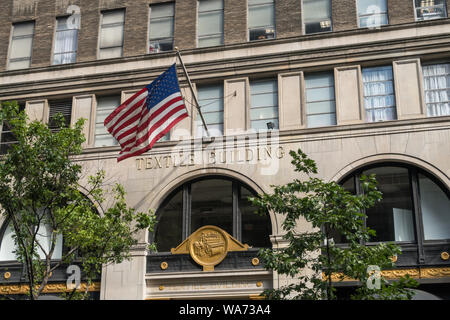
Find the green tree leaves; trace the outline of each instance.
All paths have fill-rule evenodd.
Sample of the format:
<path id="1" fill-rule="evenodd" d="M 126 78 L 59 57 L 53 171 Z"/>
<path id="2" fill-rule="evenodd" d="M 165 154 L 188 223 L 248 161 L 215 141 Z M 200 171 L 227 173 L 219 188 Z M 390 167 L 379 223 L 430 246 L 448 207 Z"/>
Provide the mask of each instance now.
<path id="1" fill-rule="evenodd" d="M 259 252 L 267 268 L 294 279 L 293 283 L 278 289 L 266 290 L 263 294 L 270 299 L 336 299 L 336 291 L 331 276 L 340 275 L 341 282 L 346 277 L 358 280 L 362 284 L 353 295 L 353 299 L 408 299 L 413 295 L 407 288 L 417 286 L 413 279 L 401 279 L 397 282 L 389 282 L 380 277 L 381 285 L 379 289 L 369 289 L 365 284 L 371 275 L 367 271 L 369 266 L 377 266 L 381 269 L 394 267 L 390 257 L 401 254 L 399 247 L 391 243 L 383 243 L 376 245 L 365 245 L 376 232 L 364 225 L 365 209 L 371 207 L 381 200 L 382 194 L 377 188 L 375 176 L 361 177 L 363 192 L 359 195 L 353 195 L 335 182 L 327 182 L 313 176 L 317 174 L 317 164 L 300 150 L 289 152 L 293 159 L 294 171 L 300 173 L 302 178 L 281 186 L 273 186 L 273 193 L 251 198 L 252 202 L 263 210 L 269 210 L 284 216 L 282 227 L 285 232 L 283 238 L 287 245 L 275 250 L 266 249 Z M 313 228 L 307 232 L 298 232 L 298 221 L 302 218 Z M 332 236 L 339 233 L 346 241 L 345 245 L 335 245 Z"/>
<path id="2" fill-rule="evenodd" d="M 80 155 L 85 138 L 82 132 L 85 119 L 78 120 L 73 127 L 66 127 L 62 115 L 57 115 L 52 122 L 56 129 L 50 129 L 47 125 L 37 121 L 29 121 L 24 112 L 20 112 L 16 102 L 7 102 L 1 104 L 0 121 L 8 122 L 12 132 L 17 140 L 0 159 L 0 213 L 13 225 L 17 248 L 16 253 L 18 261 L 23 263 L 30 289 L 30 299 L 36 299 L 48 282 L 50 273 L 62 265 L 76 263 L 82 266 L 84 276 L 88 280 L 93 279 L 101 270 L 102 265 L 121 262 L 129 257 L 130 248 L 137 243 L 136 234 L 142 230 L 152 229 L 156 221 L 154 214 L 150 211 L 146 213 L 138 212 L 127 206 L 125 189 L 119 183 L 108 189 L 104 189 L 103 182 L 106 172 L 100 171 L 88 178 L 86 185 L 79 185 L 83 174 L 81 165 L 76 162 L 74 156 Z M 66 249 L 61 260 L 52 260 L 58 238 L 62 235 Z M 67 297 L 81 296 L 73 294 Z M 109 199 L 108 206 L 105 199 Z"/>

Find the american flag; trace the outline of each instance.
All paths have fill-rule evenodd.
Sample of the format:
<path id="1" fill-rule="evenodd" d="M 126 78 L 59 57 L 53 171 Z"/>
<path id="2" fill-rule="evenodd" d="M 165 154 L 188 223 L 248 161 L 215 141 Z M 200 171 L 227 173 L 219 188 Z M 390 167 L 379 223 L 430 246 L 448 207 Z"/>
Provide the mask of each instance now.
<path id="1" fill-rule="evenodd" d="M 173 126 L 188 116 L 179 87 L 176 71 L 176 65 L 174 64 L 146 87 L 141 90 L 132 96 L 119 106 L 105 119 L 104 124 L 108 131 L 114 136 L 121 146 L 121 151 L 117 160 L 118 162 L 127 158 L 139 155 L 151 149 L 154 144 L 162 137 L 168 133 Z"/>

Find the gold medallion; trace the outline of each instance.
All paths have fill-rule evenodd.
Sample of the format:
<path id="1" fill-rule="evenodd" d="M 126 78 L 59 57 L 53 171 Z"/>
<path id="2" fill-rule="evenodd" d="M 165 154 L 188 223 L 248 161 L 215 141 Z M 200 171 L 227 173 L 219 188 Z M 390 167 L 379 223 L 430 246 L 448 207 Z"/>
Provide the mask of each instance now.
<path id="1" fill-rule="evenodd" d="M 222 229 L 214 226 L 203 226 L 190 236 L 189 252 L 194 261 L 203 267 L 204 271 L 213 271 L 215 265 L 219 264 L 226 257 L 228 250 L 228 238 Z"/>

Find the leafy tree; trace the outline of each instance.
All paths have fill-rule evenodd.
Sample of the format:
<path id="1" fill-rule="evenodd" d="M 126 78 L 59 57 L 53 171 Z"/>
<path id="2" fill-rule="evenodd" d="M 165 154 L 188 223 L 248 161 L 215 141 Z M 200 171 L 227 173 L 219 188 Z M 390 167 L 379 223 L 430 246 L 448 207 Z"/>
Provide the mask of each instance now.
<path id="1" fill-rule="evenodd" d="M 375 275 L 368 271 L 368 266 L 377 266 L 381 270 L 394 267 L 391 257 L 401 254 L 400 248 L 392 243 L 383 243 L 373 246 L 364 245 L 376 232 L 364 225 L 365 209 L 372 207 L 381 200 L 382 194 L 377 188 L 375 175 L 361 177 L 363 194 L 353 195 L 335 182 L 326 182 L 314 176 L 317 172 L 317 164 L 299 149 L 297 152 L 291 151 L 292 161 L 296 171 L 306 179 L 295 179 L 290 183 L 280 186 L 273 186 L 273 193 L 251 198 L 252 202 L 264 211 L 268 210 L 285 216 L 282 226 L 287 246 L 276 250 L 266 249 L 261 250 L 260 254 L 267 268 L 296 280 L 289 284 L 278 289 L 266 290 L 263 294 L 270 299 L 336 299 L 336 289 L 333 285 L 332 275 L 337 276 L 341 282 L 345 277 L 358 280 L 362 283 L 352 296 L 351 299 L 411 299 L 413 294 L 407 287 L 416 287 L 418 282 L 408 277 L 392 283 L 385 280 L 381 274 Z M 312 232 L 298 232 L 297 225 L 300 217 L 312 225 Z M 332 237 L 336 232 L 347 240 L 344 246 L 334 244 Z M 380 276 L 380 284 L 378 287 L 373 278 Z"/>
<path id="2" fill-rule="evenodd" d="M 94 175 L 87 178 L 86 186 L 79 184 L 83 177 L 82 167 L 74 158 L 82 152 L 82 144 L 85 140 L 82 130 L 85 119 L 78 120 L 73 128 L 65 126 L 63 116 L 58 114 L 51 123 L 57 125 L 57 129 L 50 129 L 47 125 L 37 121 L 29 121 L 24 111 L 20 112 L 16 102 L 6 102 L 1 105 L 0 120 L 8 124 L 17 142 L 10 146 L 7 153 L 0 158 L 0 214 L 13 226 L 17 260 L 22 263 L 29 288 L 29 299 L 37 299 L 48 282 L 52 272 L 63 265 L 78 264 L 82 269 L 84 278 L 89 282 L 101 272 L 102 265 L 121 262 L 130 257 L 130 248 L 137 243 L 135 235 L 143 229 L 153 229 L 156 219 L 152 212 L 145 213 L 137 212 L 126 204 L 124 189 L 119 183 L 104 191 L 103 187 L 105 172 L 100 170 Z M 64 247 L 61 260 L 52 260 L 59 239 L 62 235 Z M 81 296 L 74 290 L 65 296 L 71 298 Z"/>

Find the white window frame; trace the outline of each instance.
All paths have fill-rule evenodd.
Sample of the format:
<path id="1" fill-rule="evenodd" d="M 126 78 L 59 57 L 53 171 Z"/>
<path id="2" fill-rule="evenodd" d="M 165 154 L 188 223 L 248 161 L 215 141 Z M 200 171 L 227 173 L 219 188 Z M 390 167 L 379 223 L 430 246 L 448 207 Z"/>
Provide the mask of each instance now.
<path id="1" fill-rule="evenodd" d="M 358 9 L 359 7 L 358 2 L 362 0 L 356 0 L 355 2 L 356 6 L 357 20 L 357 24 L 358 28 L 375 28 L 373 27 L 361 27 L 360 22 L 360 18 L 366 16 L 370 16 L 373 14 L 361 14 Z M 389 12 L 387 0 L 385 0 L 386 4 L 386 11 L 380 12 L 375 14 L 382 15 L 386 15 L 387 24 L 382 24 L 379 26 L 375 26 L 378 27 L 389 25 Z"/>
<path id="2" fill-rule="evenodd" d="M 222 17 L 223 27 L 221 34 L 221 44 L 216 45 L 212 46 L 199 46 L 199 42 L 200 38 L 199 33 L 199 17 L 200 11 L 199 13 L 200 3 L 202 1 L 208 1 L 206 0 L 197 0 L 197 5 L 196 12 L 197 10 L 196 24 L 197 28 L 196 29 L 196 47 L 199 48 L 205 48 L 219 46 L 224 45 L 224 23 L 225 15 L 224 0 L 221 1 L 223 5 L 221 10 L 202 11 L 202 13 L 209 12 L 220 12 L 222 13 Z M 207 39 L 206 38 L 214 36 L 219 34 L 209 34 L 211 35 L 203 36 L 203 38 Z"/>
<path id="3" fill-rule="evenodd" d="M 413 1 L 414 14 L 415 20 L 416 22 L 427 21 L 431 20 L 444 19 L 448 17 L 447 9 L 447 5 L 445 0 L 443 0 L 444 17 L 433 18 L 429 19 L 419 19 L 417 15 L 417 10 L 419 10 L 421 8 L 426 8 L 439 7 L 439 5 L 428 6 L 422 7 L 416 7 L 416 5 L 415 0 L 411 0 Z M 432 1 L 434 0 L 430 0 Z"/>
<path id="4" fill-rule="evenodd" d="M 336 96 L 336 80 L 335 75 L 333 71 L 318 71 L 320 72 L 307 73 L 303 75 L 304 87 L 304 98 L 305 108 L 304 112 L 305 126 L 310 129 L 315 128 L 335 126 L 338 125 L 337 113 Z M 330 88 L 331 86 L 326 86 L 307 88 L 307 79 L 309 75 L 328 75 L 333 77 L 333 85 L 332 87 L 334 92 L 334 99 L 332 100 L 329 99 L 313 101 L 308 101 L 307 94 L 308 90 L 313 89 Z M 334 114 L 335 118 L 335 124 L 329 124 L 325 126 L 309 126 L 308 116 L 313 115 L 324 115 L 327 114 Z M 314 113 L 312 114 L 308 113 L 308 104 L 310 103 L 327 102 L 325 101 L 334 102 L 334 112 L 330 112 Z"/>
<path id="5" fill-rule="evenodd" d="M 36 25 L 34 20 L 32 21 L 28 21 L 13 23 L 11 26 L 10 38 L 8 52 L 7 70 L 21 70 L 26 69 L 31 67 L 32 63 L 32 59 L 34 43 L 34 38 Z M 12 46 L 13 42 L 15 39 L 26 38 L 30 38 L 31 36 L 31 50 L 29 59 L 29 65 L 27 68 L 15 69 L 10 69 L 11 55 Z M 33 32 L 31 35 L 23 36 L 14 36 L 14 30 L 16 25 L 22 24 L 26 24 L 27 23 L 33 24 Z M 25 59 L 23 58 L 16 58 L 18 62 L 19 61 L 25 61 Z"/>
<path id="6" fill-rule="evenodd" d="M 326 0 L 329 2 L 330 10 L 330 30 L 328 31 L 317 32 L 311 33 L 306 33 L 306 29 L 304 13 L 304 0 L 301 0 L 301 4 L 302 22 L 302 31 L 304 35 L 312 35 L 325 33 L 334 31 L 333 30 L 332 7 L 332 0 Z"/>
<path id="7" fill-rule="evenodd" d="M 98 34 L 97 56 L 97 59 L 111 59 L 109 58 L 100 58 L 100 53 L 102 49 L 117 48 L 121 47 L 122 51 L 121 56 L 119 57 L 114 57 L 117 58 L 123 57 L 124 53 L 125 30 L 125 28 L 126 10 L 127 9 L 123 8 L 121 9 L 105 10 L 100 12 L 100 20 Z M 122 33 L 122 41 L 121 46 L 107 47 L 102 48 L 101 45 L 101 36 L 103 28 L 103 24 L 104 14 L 107 13 L 113 12 L 115 11 L 122 11 L 123 13 L 124 19 L 122 24 L 123 28 Z M 112 24 L 108 24 L 107 27 L 117 26 L 120 24 L 118 23 L 114 23 Z"/>
<path id="8" fill-rule="evenodd" d="M 249 121 L 249 128 L 252 130 L 266 131 L 275 130 L 280 130 L 280 119 L 279 96 L 279 88 L 278 77 L 274 78 L 256 79 L 249 81 L 249 95 L 250 99 L 248 115 Z M 272 93 L 277 96 L 275 100 L 277 105 L 271 106 L 260 106 L 254 107 L 253 105 L 252 96 L 256 95 Z M 271 108 L 276 109 L 277 113 L 277 118 L 258 119 L 252 119 L 251 115 L 251 111 L 257 109 L 268 109 Z M 252 94 L 252 84 L 253 84 L 263 82 L 274 82 L 276 91 L 267 92 Z M 256 121 L 267 120 L 266 124 L 274 121 L 272 120 L 276 119 L 279 124 L 271 129 L 267 128 L 261 129 L 254 129 L 251 122 Z"/>
<path id="9" fill-rule="evenodd" d="M 64 63 L 62 64 L 76 63 L 78 50 L 78 29 L 72 29 L 58 30 L 58 20 L 61 19 L 66 19 L 70 17 L 68 16 L 62 16 L 60 17 L 56 17 L 56 22 L 55 27 L 53 44 L 52 49 L 52 65 L 62 65 L 60 64 L 55 64 L 55 55 L 58 54 L 60 55 L 70 53 L 75 53 L 75 60 L 74 62 Z M 56 46 L 57 40 L 57 35 L 59 31 L 67 31 L 69 30 L 75 30 L 76 32 L 76 50 L 74 51 L 59 53 L 55 53 Z"/>
<path id="10" fill-rule="evenodd" d="M 428 110 L 428 104 L 436 104 L 448 102 L 450 105 L 450 101 L 441 101 L 437 103 L 427 103 L 426 100 L 426 95 L 427 91 L 434 91 L 441 90 L 445 90 L 444 88 L 440 89 L 436 89 L 428 90 L 425 89 L 425 75 L 423 71 L 424 66 L 425 67 L 437 65 L 450 65 L 450 61 L 438 61 L 434 62 L 426 63 L 422 64 L 422 79 L 424 82 L 423 88 L 424 92 L 424 99 L 426 110 L 426 116 L 429 117 L 448 116 L 450 116 L 450 114 L 446 115 L 436 115 L 438 116 L 429 115 Z M 449 88 L 445 88 L 448 90 L 450 90 L 450 86 Z"/>
<path id="11" fill-rule="evenodd" d="M 265 40 L 276 39 L 276 15 L 275 4 L 275 0 L 266 0 L 266 2 L 264 3 L 253 5 L 248 4 L 247 7 L 247 41 L 252 41 Z M 255 28 L 251 29 L 249 25 L 250 11 L 250 7 L 254 7 L 265 6 L 269 4 L 273 4 L 272 5 L 274 20 L 272 21 L 272 25 L 262 26 Z M 273 38 L 250 40 L 250 31 L 254 29 L 259 29 L 264 27 L 273 29 Z"/>
<path id="12" fill-rule="evenodd" d="M 169 52 L 169 50 L 164 51 L 152 52 L 150 50 L 150 42 L 162 40 L 171 39 L 172 41 L 172 51 L 174 47 L 174 42 L 175 20 L 175 2 L 168 2 L 166 3 L 160 3 L 150 4 L 149 8 L 148 35 L 147 40 L 148 38 L 147 49 L 147 53 L 152 54 L 162 52 Z M 169 38 L 164 38 L 150 39 L 151 25 L 152 21 L 158 20 L 163 18 L 167 18 L 169 17 L 173 18 L 172 19 L 173 32 L 171 37 Z M 152 19 L 151 14 L 152 10 L 152 6 L 165 6 L 169 5 L 173 6 L 173 16 L 168 16 L 155 18 Z"/>

